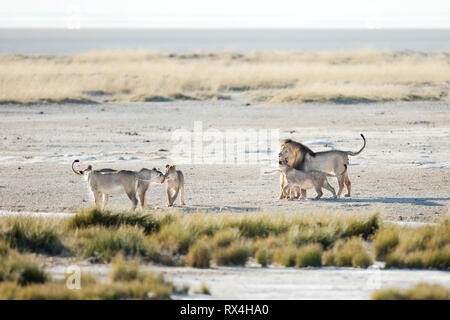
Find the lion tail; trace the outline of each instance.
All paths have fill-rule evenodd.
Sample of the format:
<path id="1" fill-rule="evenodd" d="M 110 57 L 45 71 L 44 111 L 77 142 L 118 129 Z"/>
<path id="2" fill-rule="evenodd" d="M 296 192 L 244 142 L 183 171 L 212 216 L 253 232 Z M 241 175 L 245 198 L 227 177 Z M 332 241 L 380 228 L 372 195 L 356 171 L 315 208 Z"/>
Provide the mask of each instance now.
<path id="1" fill-rule="evenodd" d="M 361 136 L 364 142 L 363 146 L 359 151 L 355 152 L 350 151 L 346 151 L 347 154 L 351 156 L 355 156 L 361 153 L 364 149 L 366 145 L 366 140 L 363 134 L 361 134 Z"/>
<path id="2" fill-rule="evenodd" d="M 81 175 L 83 175 L 80 171 L 76 171 L 74 168 L 74 164 L 79 162 L 79 160 L 74 160 L 72 163 L 72 170 L 75 174 L 83 176 Z"/>

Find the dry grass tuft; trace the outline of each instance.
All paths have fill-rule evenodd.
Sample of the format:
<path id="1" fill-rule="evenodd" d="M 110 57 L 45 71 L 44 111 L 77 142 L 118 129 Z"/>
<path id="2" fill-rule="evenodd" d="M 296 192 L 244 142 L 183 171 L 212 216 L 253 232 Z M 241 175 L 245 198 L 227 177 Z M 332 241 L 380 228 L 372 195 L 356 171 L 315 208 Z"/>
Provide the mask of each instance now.
<path id="1" fill-rule="evenodd" d="M 383 226 L 379 233 L 375 236 L 374 243 L 375 254 L 379 258 L 383 258 L 386 262 L 386 267 L 409 268 L 431 268 L 447 270 L 450 268 L 450 219 L 444 219 L 438 226 L 424 226 L 411 228 L 394 226 L 390 225 Z"/>
<path id="2" fill-rule="evenodd" d="M 409 289 L 405 290 L 400 290 L 391 288 L 387 289 L 379 290 L 373 294 L 372 299 L 377 300 L 450 300 L 450 291 L 446 288 L 436 284 L 419 283 L 415 286 Z"/>
<path id="3" fill-rule="evenodd" d="M 146 256 L 146 243 L 145 236 L 143 229 L 136 227 L 122 226 L 116 229 L 101 227 L 95 227 L 79 230 L 76 235 L 75 245 L 77 250 L 81 256 L 86 258 L 93 257 L 99 262 L 109 262 L 117 253 L 122 252 L 128 256 Z"/>
<path id="4" fill-rule="evenodd" d="M 319 244 L 310 244 L 299 248 L 299 252 L 297 253 L 296 264 L 297 267 L 320 267 L 322 264 L 322 246 Z"/>
<path id="5" fill-rule="evenodd" d="M 211 294 L 209 287 L 205 284 L 203 283 L 200 288 L 196 291 L 194 292 L 196 293 L 208 295 L 212 295 Z"/>
<path id="6" fill-rule="evenodd" d="M 214 258 L 217 265 L 245 265 L 249 256 L 250 258 L 251 251 L 250 247 L 246 244 L 241 242 L 233 242 L 229 247 L 216 249 L 214 253 Z"/>
<path id="7" fill-rule="evenodd" d="M 260 249 L 258 249 L 255 254 L 255 258 L 257 263 L 258 263 L 263 267 L 267 267 L 271 262 L 271 255 L 268 249 L 264 248 Z"/>
<path id="8" fill-rule="evenodd" d="M 123 253 L 118 253 L 112 261 L 112 265 L 113 269 L 110 275 L 112 281 L 130 281 L 138 279 L 140 275 L 139 264 L 140 266 L 140 260 L 137 258 L 126 262 Z"/>
<path id="9" fill-rule="evenodd" d="M 206 240 L 200 240 L 190 247 L 187 257 L 187 263 L 190 267 L 201 268 L 209 268 L 210 264 L 211 256 L 211 250 L 210 246 Z"/>
<path id="10" fill-rule="evenodd" d="M 28 255 L 23 255 L 15 250 L 7 248 L 5 245 L 0 242 L 0 283 L 4 281 L 16 281 L 20 285 L 26 285 L 32 283 L 43 283 L 47 281 L 47 276 L 38 262 L 32 257 Z"/>
<path id="11" fill-rule="evenodd" d="M 62 231 L 60 227 L 61 223 L 61 219 L 55 218 L 49 218 L 25 216 L 13 216 L 0 219 L 0 240 L 3 239 L 9 247 L 16 248 L 21 251 L 26 251 L 56 255 L 62 253 L 65 248 L 62 242 Z"/>
<path id="12" fill-rule="evenodd" d="M 149 234 L 154 231 L 159 231 L 161 222 L 151 215 L 146 214 L 146 215 L 135 212 L 131 213 L 127 212 L 121 213 L 116 213 L 106 210 L 102 210 L 94 207 L 94 208 L 79 210 L 75 216 L 71 217 L 68 221 L 68 225 L 73 228 L 84 228 L 92 226 L 117 227 L 123 225 L 138 226 L 144 229 L 145 234 Z"/>
<path id="13" fill-rule="evenodd" d="M 347 240 L 340 240 L 335 243 L 332 249 L 329 250 L 324 253 L 323 260 L 324 265 L 332 266 L 345 267 L 357 267 L 366 268 L 374 263 L 361 239 L 357 237 L 353 237 Z"/>

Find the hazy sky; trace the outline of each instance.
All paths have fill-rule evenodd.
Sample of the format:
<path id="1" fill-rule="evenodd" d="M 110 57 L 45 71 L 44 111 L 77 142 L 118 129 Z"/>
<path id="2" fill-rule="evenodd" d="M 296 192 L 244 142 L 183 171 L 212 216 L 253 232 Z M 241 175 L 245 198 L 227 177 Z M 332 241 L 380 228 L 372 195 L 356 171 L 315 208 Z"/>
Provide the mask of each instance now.
<path id="1" fill-rule="evenodd" d="M 0 27 L 50 27 L 73 28 L 102 27 L 149 27 L 172 28 L 322 28 L 336 27 L 345 28 L 450 28 L 450 0 L 373 0 L 369 1 L 357 0 L 311 0 L 307 1 L 293 0 L 261 0 L 257 1 L 241 0 L 78 0 L 4 0 L 0 7 Z"/>

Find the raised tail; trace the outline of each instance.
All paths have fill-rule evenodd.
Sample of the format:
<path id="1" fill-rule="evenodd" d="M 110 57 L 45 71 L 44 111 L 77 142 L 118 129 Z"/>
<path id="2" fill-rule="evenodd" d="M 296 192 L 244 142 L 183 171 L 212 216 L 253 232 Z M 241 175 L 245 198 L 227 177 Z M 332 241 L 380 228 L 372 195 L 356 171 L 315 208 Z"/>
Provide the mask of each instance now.
<path id="1" fill-rule="evenodd" d="M 74 160 L 72 163 L 72 169 L 75 174 L 83 176 L 81 175 L 83 175 L 80 171 L 76 171 L 74 168 L 74 163 L 76 163 L 80 161 L 78 160 Z"/>
<path id="2" fill-rule="evenodd" d="M 364 149 L 366 145 L 366 140 L 363 134 L 360 134 L 364 142 L 363 146 L 359 151 L 355 152 L 350 151 L 346 151 L 347 154 L 351 156 L 355 156 L 361 153 Z"/>

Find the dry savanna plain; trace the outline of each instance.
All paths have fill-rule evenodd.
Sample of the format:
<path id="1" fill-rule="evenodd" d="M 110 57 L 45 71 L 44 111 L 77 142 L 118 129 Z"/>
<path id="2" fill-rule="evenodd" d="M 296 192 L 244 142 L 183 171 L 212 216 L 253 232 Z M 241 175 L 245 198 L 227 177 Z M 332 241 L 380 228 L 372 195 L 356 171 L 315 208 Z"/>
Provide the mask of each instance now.
<path id="1" fill-rule="evenodd" d="M 0 257 L 0 298 L 105 298 L 294 299 L 449 298 L 450 278 L 448 272 L 450 256 L 449 208 L 450 204 L 450 57 L 449 53 L 389 52 L 364 50 L 353 52 L 281 52 L 172 54 L 117 51 L 60 56 L 0 56 Z M 352 196 L 333 199 L 326 189 L 321 200 L 312 200 L 316 191 L 308 190 L 308 200 L 279 200 L 278 141 L 289 137 L 317 151 L 336 149 L 358 151 L 363 144 L 360 133 L 368 140 L 365 150 L 350 159 L 348 172 L 352 185 Z M 130 201 L 125 194 L 112 194 L 105 211 L 92 210 L 93 198 L 85 180 L 71 171 L 71 163 L 78 158 L 77 168 L 107 168 L 137 170 L 175 164 L 185 177 L 185 206 L 166 207 L 167 198 L 163 184 L 151 185 L 147 194 L 147 208 L 132 214 Z M 231 132 L 243 134 L 253 131 L 268 133 L 277 140 L 274 144 L 250 144 L 238 139 L 231 142 L 233 147 L 243 146 L 244 161 L 224 161 L 211 151 L 208 132 L 224 137 Z M 201 132 L 202 153 L 195 149 L 190 160 L 177 158 L 180 134 L 185 137 Z M 82 291 L 69 291 L 62 283 L 69 265 L 80 266 L 85 279 Z M 336 178 L 328 178 L 332 186 L 337 189 Z M 226 151 L 225 137 L 220 143 Z"/>

